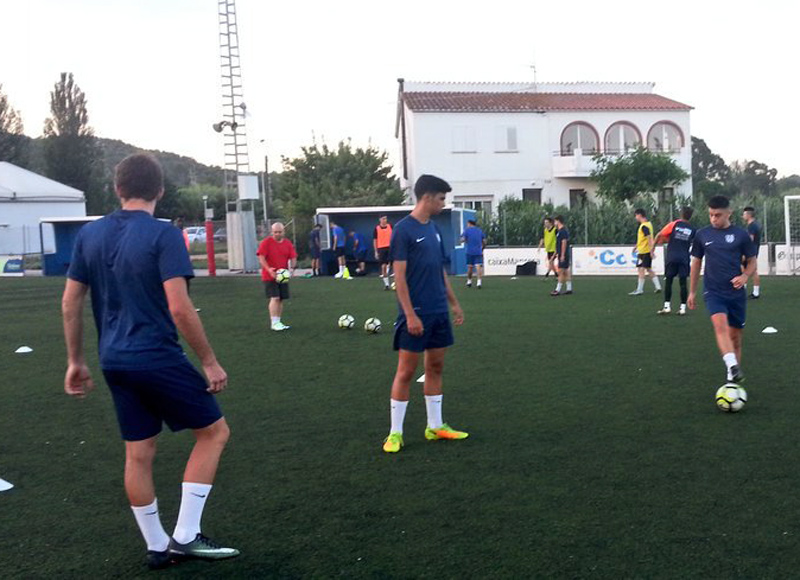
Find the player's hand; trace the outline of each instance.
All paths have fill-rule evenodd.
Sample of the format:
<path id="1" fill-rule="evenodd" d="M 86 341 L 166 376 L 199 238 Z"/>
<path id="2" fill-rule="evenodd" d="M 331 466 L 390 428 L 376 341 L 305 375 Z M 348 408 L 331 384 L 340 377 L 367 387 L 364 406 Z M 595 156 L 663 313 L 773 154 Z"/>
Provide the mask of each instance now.
<path id="1" fill-rule="evenodd" d="M 267 271 L 274 280 L 276 277 L 276 270 L 277 269 L 269 267 L 271 268 L 267 268 Z"/>
<path id="2" fill-rule="evenodd" d="M 413 336 L 422 336 L 424 332 L 424 327 L 420 318 L 415 314 L 408 318 L 407 319 L 406 324 L 408 332 Z"/>
<path id="3" fill-rule="evenodd" d="M 459 326 L 463 324 L 464 320 L 464 314 L 462 309 L 459 304 L 452 307 L 453 321 L 454 325 Z"/>
<path id="4" fill-rule="evenodd" d="M 209 384 L 207 391 L 215 394 L 220 392 L 226 388 L 228 379 L 227 374 L 217 361 L 208 365 L 203 365 L 203 369 Z"/>
<path id="5" fill-rule="evenodd" d="M 687 300 L 687 305 L 690 310 L 694 310 L 696 307 L 696 302 L 695 295 L 694 293 L 690 293 Z"/>
<path id="6" fill-rule="evenodd" d="M 64 384 L 65 392 L 69 395 L 79 398 L 83 398 L 95 387 L 88 367 L 84 364 L 69 364 L 66 372 Z"/>
<path id="7" fill-rule="evenodd" d="M 749 277 L 744 273 L 731 279 L 732 284 L 735 289 L 739 289 L 746 286 Z"/>

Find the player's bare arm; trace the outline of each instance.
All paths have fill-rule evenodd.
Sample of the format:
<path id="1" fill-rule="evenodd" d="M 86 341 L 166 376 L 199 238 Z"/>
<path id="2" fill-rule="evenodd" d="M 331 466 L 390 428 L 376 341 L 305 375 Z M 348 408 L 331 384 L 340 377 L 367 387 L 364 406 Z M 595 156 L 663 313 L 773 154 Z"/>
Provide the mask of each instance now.
<path id="1" fill-rule="evenodd" d="M 270 267 L 264 256 L 260 255 L 258 255 L 259 262 L 261 267 L 266 270 L 270 274 L 273 279 L 275 278 L 275 269 Z"/>
<path id="2" fill-rule="evenodd" d="M 757 266 L 757 262 L 755 257 L 750 257 L 747 261 L 746 265 L 742 274 L 731 279 L 731 282 L 734 288 L 739 289 L 746 286 L 747 282 L 752 275 L 755 271 Z"/>
<path id="3" fill-rule="evenodd" d="M 62 310 L 65 338 L 67 350 L 67 368 L 64 384 L 65 391 L 68 395 L 83 398 L 93 389 L 94 385 L 90 372 L 85 362 L 83 344 L 83 309 L 88 286 L 68 278 L 62 298 Z"/>
<path id="4" fill-rule="evenodd" d="M 395 275 L 395 279 L 397 298 L 406 318 L 406 323 L 409 334 L 416 336 L 422 336 L 424 329 L 422 322 L 414 310 L 411 300 L 406 278 L 407 261 L 394 261 L 393 264 Z"/>
<path id="5" fill-rule="evenodd" d="M 690 277 L 690 288 L 687 303 L 688 309 L 694 310 L 696 306 L 696 290 L 699 280 L 702 263 L 702 258 L 692 257 Z"/>
<path id="6" fill-rule="evenodd" d="M 463 311 L 457 299 L 450 283 L 447 271 L 443 269 L 443 276 L 445 284 L 448 302 L 450 305 L 453 315 L 453 323 L 456 325 L 461 325 L 464 321 L 464 316 Z"/>
<path id="7" fill-rule="evenodd" d="M 227 374 L 218 362 L 204 331 L 202 323 L 188 294 L 186 280 L 181 276 L 164 281 L 163 285 L 171 315 L 180 333 L 186 340 L 200 360 L 209 385 L 208 392 L 217 393 L 223 390 L 227 385 Z"/>

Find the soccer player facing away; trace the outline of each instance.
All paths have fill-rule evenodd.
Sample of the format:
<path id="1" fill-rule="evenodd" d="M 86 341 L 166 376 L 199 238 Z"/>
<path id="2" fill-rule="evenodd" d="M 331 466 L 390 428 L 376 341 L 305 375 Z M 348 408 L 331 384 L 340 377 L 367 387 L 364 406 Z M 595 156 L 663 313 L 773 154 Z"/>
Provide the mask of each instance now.
<path id="1" fill-rule="evenodd" d="M 679 315 L 685 315 L 688 295 L 687 280 L 690 268 L 690 250 L 695 234 L 695 229 L 689 221 L 693 214 L 693 209 L 689 207 L 683 207 L 681 211 L 681 218 L 673 221 L 668 224 L 659 232 L 654 241 L 654 249 L 662 242 L 667 241 L 665 267 L 664 306 L 656 313 L 662 315 L 671 313 L 671 307 L 672 285 L 674 277 L 679 277 L 680 293 L 680 304 Z"/>
<path id="2" fill-rule="evenodd" d="M 742 337 L 746 316 L 746 284 L 756 267 L 756 252 L 754 243 L 745 230 L 730 223 L 731 212 L 729 199 L 724 196 L 714 196 L 708 201 L 710 225 L 697 231 L 691 253 L 693 257 L 691 267 L 690 288 L 688 303 L 690 310 L 696 307 L 696 291 L 704 257 L 706 261 L 704 276 L 704 300 L 712 322 L 717 344 L 727 369 L 727 381 L 741 382 L 744 378 L 740 367 L 742 356 Z M 744 271 L 740 268 L 744 258 L 746 262 Z"/>
<path id="3" fill-rule="evenodd" d="M 266 294 L 269 300 L 268 306 L 271 322 L 270 328 L 274 331 L 287 331 L 290 327 L 281 321 L 283 309 L 283 301 L 290 298 L 289 286 L 288 282 L 280 284 L 274 280 L 278 269 L 289 269 L 292 274 L 296 264 L 297 254 L 292 242 L 284 236 L 284 225 L 280 222 L 275 222 L 271 228 L 272 235 L 266 238 L 260 243 L 257 254 L 261 268 L 261 275 Z"/>
<path id="4" fill-rule="evenodd" d="M 639 224 L 637 232 L 637 244 L 635 248 L 637 253 L 638 284 L 637 289 L 629 294 L 633 296 L 642 295 L 644 292 L 645 276 L 650 277 L 654 283 L 656 293 L 661 292 L 661 287 L 659 279 L 652 269 L 652 262 L 654 250 L 654 232 L 652 224 L 646 217 L 646 212 L 640 208 L 634 211 L 635 218 Z"/>
<path id="5" fill-rule="evenodd" d="M 133 514 L 147 545 L 146 561 L 150 568 L 162 568 L 181 558 L 223 559 L 239 555 L 238 550 L 220 546 L 201 534 L 200 523 L 205 503 L 211 491 L 220 457 L 229 437 L 229 428 L 213 395 L 226 388 L 228 376 L 217 360 L 187 291 L 186 282 L 194 273 L 179 229 L 152 217 L 157 203 L 164 194 L 161 165 L 149 155 L 137 154 L 125 158 L 115 169 L 115 190 L 123 208 L 83 227 L 77 235 L 62 302 L 68 362 L 64 385 L 66 393 L 82 399 L 94 386 L 83 352 L 83 305 L 89 290 L 98 335 L 100 364 L 113 399 L 126 451 L 124 483 Z M 192 429 L 196 440 L 183 475 L 182 498 L 177 523 L 171 538 L 163 529 L 159 515 L 152 470 L 158 436 L 164 422 L 173 430 Z M 200 359 L 205 378 L 192 366 L 179 343 L 177 329 Z"/>
<path id="6" fill-rule="evenodd" d="M 398 364 L 391 391 L 391 428 L 383 446 L 384 452 L 397 453 L 403 446 L 403 425 L 409 398 L 409 388 L 419 361 L 420 355 L 424 353 L 424 391 L 427 414 L 427 426 L 424 435 L 427 440 L 447 439 L 451 440 L 467 438 L 468 434 L 451 428 L 442 418 L 442 372 L 446 350 L 454 341 L 448 310 L 448 302 L 453 314 L 453 321 L 457 326 L 463 323 L 463 312 L 449 282 L 444 266 L 447 257 L 440 231 L 431 218 L 441 212 L 445 204 L 446 195 L 451 189 L 447 182 L 432 175 L 420 175 L 414 187 L 417 202 L 410 214 L 395 224 L 390 253 L 393 264 L 399 309 L 399 315 L 395 325 L 394 349 L 399 351 Z"/>
<path id="7" fill-rule="evenodd" d="M 322 228 L 321 224 L 315 224 L 310 233 L 309 234 L 309 250 L 311 257 L 312 276 L 320 276 L 321 274 L 320 268 L 321 246 L 320 233 Z"/>
<path id="8" fill-rule="evenodd" d="M 746 224 L 746 230 L 755 245 L 756 253 L 756 262 L 758 257 L 761 241 L 762 226 L 755 220 L 755 210 L 751 205 L 744 208 L 742 217 Z M 756 268 L 753 272 L 753 288 L 749 298 L 757 300 L 760 296 L 760 277 Z"/>
<path id="9" fill-rule="evenodd" d="M 571 295 L 572 291 L 571 268 L 571 246 L 569 233 L 564 223 L 564 219 L 560 214 L 553 219 L 557 230 L 556 239 L 556 252 L 558 264 L 557 279 L 558 281 L 555 290 L 551 291 L 551 296 L 560 296 L 565 285 L 566 288 L 564 294 Z"/>
<path id="10" fill-rule="evenodd" d="M 344 229 L 331 220 L 330 224 L 332 232 L 332 245 L 338 264 L 338 271 L 334 278 L 349 278 L 349 273 L 346 268 L 346 259 L 345 255 L 346 251 L 346 237 Z"/>
<path id="11" fill-rule="evenodd" d="M 473 268 L 477 271 L 477 288 L 482 288 L 483 265 L 483 251 L 486 244 L 485 239 L 485 235 L 481 228 L 477 227 L 475 220 L 470 219 L 467 226 L 462 234 L 462 239 L 466 245 L 467 279 L 466 286 L 471 288 Z"/>
<path id="12" fill-rule="evenodd" d="M 375 226 L 373 233 L 373 246 L 376 260 L 378 260 L 381 266 L 381 273 L 380 275 L 384 285 L 384 290 L 390 290 L 389 273 L 389 269 L 390 261 L 389 257 L 392 233 L 392 226 L 388 222 L 388 216 L 384 215 L 379 217 L 379 224 Z"/>
<path id="13" fill-rule="evenodd" d="M 556 239 L 557 231 L 553 219 L 550 217 L 545 217 L 544 221 L 543 236 L 540 240 L 538 247 L 539 250 L 544 246 L 547 257 L 547 271 L 544 277 L 546 278 L 552 272 L 557 275 L 555 264 L 557 256 L 556 247 Z"/>

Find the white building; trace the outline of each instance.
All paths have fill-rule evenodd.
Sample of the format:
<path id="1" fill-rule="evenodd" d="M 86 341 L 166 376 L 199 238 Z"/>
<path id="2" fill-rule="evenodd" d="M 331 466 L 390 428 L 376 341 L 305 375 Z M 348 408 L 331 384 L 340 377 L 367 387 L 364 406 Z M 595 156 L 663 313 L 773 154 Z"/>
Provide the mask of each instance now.
<path id="1" fill-rule="evenodd" d="M 0 161 L 0 254 L 27 254 L 42 252 L 41 244 L 44 240 L 45 250 L 52 250 L 53 246 L 52 227 L 40 233 L 40 220 L 44 218 L 65 217 L 86 217 L 86 204 L 83 192 L 9 163 Z"/>
<path id="2" fill-rule="evenodd" d="M 642 144 L 654 151 L 667 152 L 687 173 L 691 174 L 690 106 L 653 93 L 654 83 L 431 83 L 409 82 L 399 79 L 397 126 L 401 164 L 401 186 L 412 195 L 411 189 L 419 174 L 431 173 L 446 179 L 454 189 L 447 199 L 456 206 L 492 211 L 503 197 L 511 196 L 536 202 L 570 206 L 595 195 L 596 185 L 589 177 L 596 165 L 592 158 L 597 152 L 615 155 Z M 691 179 L 662 194 L 691 196 Z"/>

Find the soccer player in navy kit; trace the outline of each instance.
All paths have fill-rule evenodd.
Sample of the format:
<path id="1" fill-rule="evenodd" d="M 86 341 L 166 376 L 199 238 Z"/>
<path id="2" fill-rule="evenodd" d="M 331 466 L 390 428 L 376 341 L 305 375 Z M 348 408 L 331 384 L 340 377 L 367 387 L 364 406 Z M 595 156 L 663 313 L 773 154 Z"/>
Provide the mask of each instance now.
<path id="1" fill-rule="evenodd" d="M 689 221 L 693 214 L 693 209 L 689 207 L 683 207 L 681 213 L 681 219 L 675 220 L 666 225 L 658 234 L 654 241 L 653 248 L 654 252 L 659 243 L 668 240 L 665 261 L 665 300 L 663 308 L 656 313 L 664 315 L 671 313 L 672 282 L 674 277 L 679 277 L 680 293 L 680 304 L 679 315 L 685 315 L 686 311 L 688 294 L 687 281 L 690 269 L 690 250 L 695 234 L 695 229 Z"/>
<path id="2" fill-rule="evenodd" d="M 481 228 L 477 227 L 475 220 L 469 219 L 467 228 L 464 229 L 461 238 L 466 245 L 467 275 L 468 280 L 466 284 L 467 288 L 472 286 L 472 278 L 473 268 L 475 268 L 477 276 L 477 289 L 482 288 L 483 265 L 483 251 L 485 247 L 485 235 Z"/>
<path id="3" fill-rule="evenodd" d="M 711 225 L 697 231 L 692 248 L 692 261 L 688 307 L 693 310 L 696 306 L 696 292 L 704 257 L 706 261 L 704 276 L 704 299 L 709 312 L 720 352 L 727 368 L 727 381 L 741 382 L 744 378 L 740 366 L 742 355 L 742 336 L 746 318 L 746 284 L 756 267 L 755 248 L 752 240 L 745 230 L 731 224 L 730 219 L 731 215 L 730 202 L 725 196 L 714 196 L 708 202 Z M 744 271 L 740 268 L 744 257 L 747 261 Z"/>
<path id="4" fill-rule="evenodd" d="M 98 334 L 100 365 L 112 395 L 126 451 L 124 485 L 136 520 L 147 545 L 147 563 L 150 568 L 162 568 L 181 558 L 225 559 L 240 554 L 236 549 L 221 547 L 200 533 L 200 520 L 230 431 L 213 395 L 227 387 L 227 374 L 217 361 L 187 291 L 187 280 L 194 274 L 181 232 L 170 224 L 154 219 L 153 213 L 164 192 L 162 169 L 150 155 L 136 154 L 125 158 L 115 169 L 115 189 L 123 208 L 82 228 L 77 236 L 62 301 L 68 366 L 65 377 L 65 393 L 84 398 L 94 385 L 84 357 L 82 312 L 86 295 L 91 289 L 91 302 Z M 192 428 L 196 441 L 184 471 L 182 499 L 176 527 L 171 539 L 162 528 L 155 493 L 152 466 L 163 421 L 173 430 Z M 192 366 L 178 341 L 176 326 L 201 361 L 205 378 Z"/>
<path id="5" fill-rule="evenodd" d="M 564 222 L 564 218 L 560 215 L 553 218 L 557 229 L 556 238 L 556 252 L 558 268 L 558 281 L 555 289 L 549 294 L 552 296 L 560 296 L 562 293 L 562 287 L 566 286 L 565 294 L 572 295 L 571 264 L 571 248 L 569 234 Z"/>
<path id="6" fill-rule="evenodd" d="M 391 428 L 382 448 L 386 453 L 397 453 L 403 446 L 403 425 L 409 398 L 409 388 L 419 361 L 420 354 L 424 353 L 424 388 L 427 416 L 427 426 L 424 435 L 427 440 L 445 439 L 449 440 L 464 439 L 468 434 L 451 428 L 442 418 L 442 371 L 446 349 L 454 343 L 447 303 L 452 309 L 454 325 L 463 324 L 463 312 L 449 282 L 444 265 L 447 258 L 440 231 L 431 218 L 441 212 L 445 205 L 446 193 L 452 190 L 447 182 L 432 175 L 421 175 L 413 188 L 418 201 L 410 214 L 395 225 L 391 240 L 390 256 L 393 264 L 399 309 L 399 315 L 395 325 L 394 349 L 399 351 L 398 364 L 391 391 Z"/>
<path id="7" fill-rule="evenodd" d="M 748 206 L 743 209 L 743 218 L 746 224 L 746 230 L 755 244 L 756 254 L 756 260 L 760 249 L 762 228 L 755 218 L 755 210 L 752 206 Z M 753 288 L 749 298 L 756 299 L 760 298 L 760 277 L 756 268 L 753 274 Z"/>

